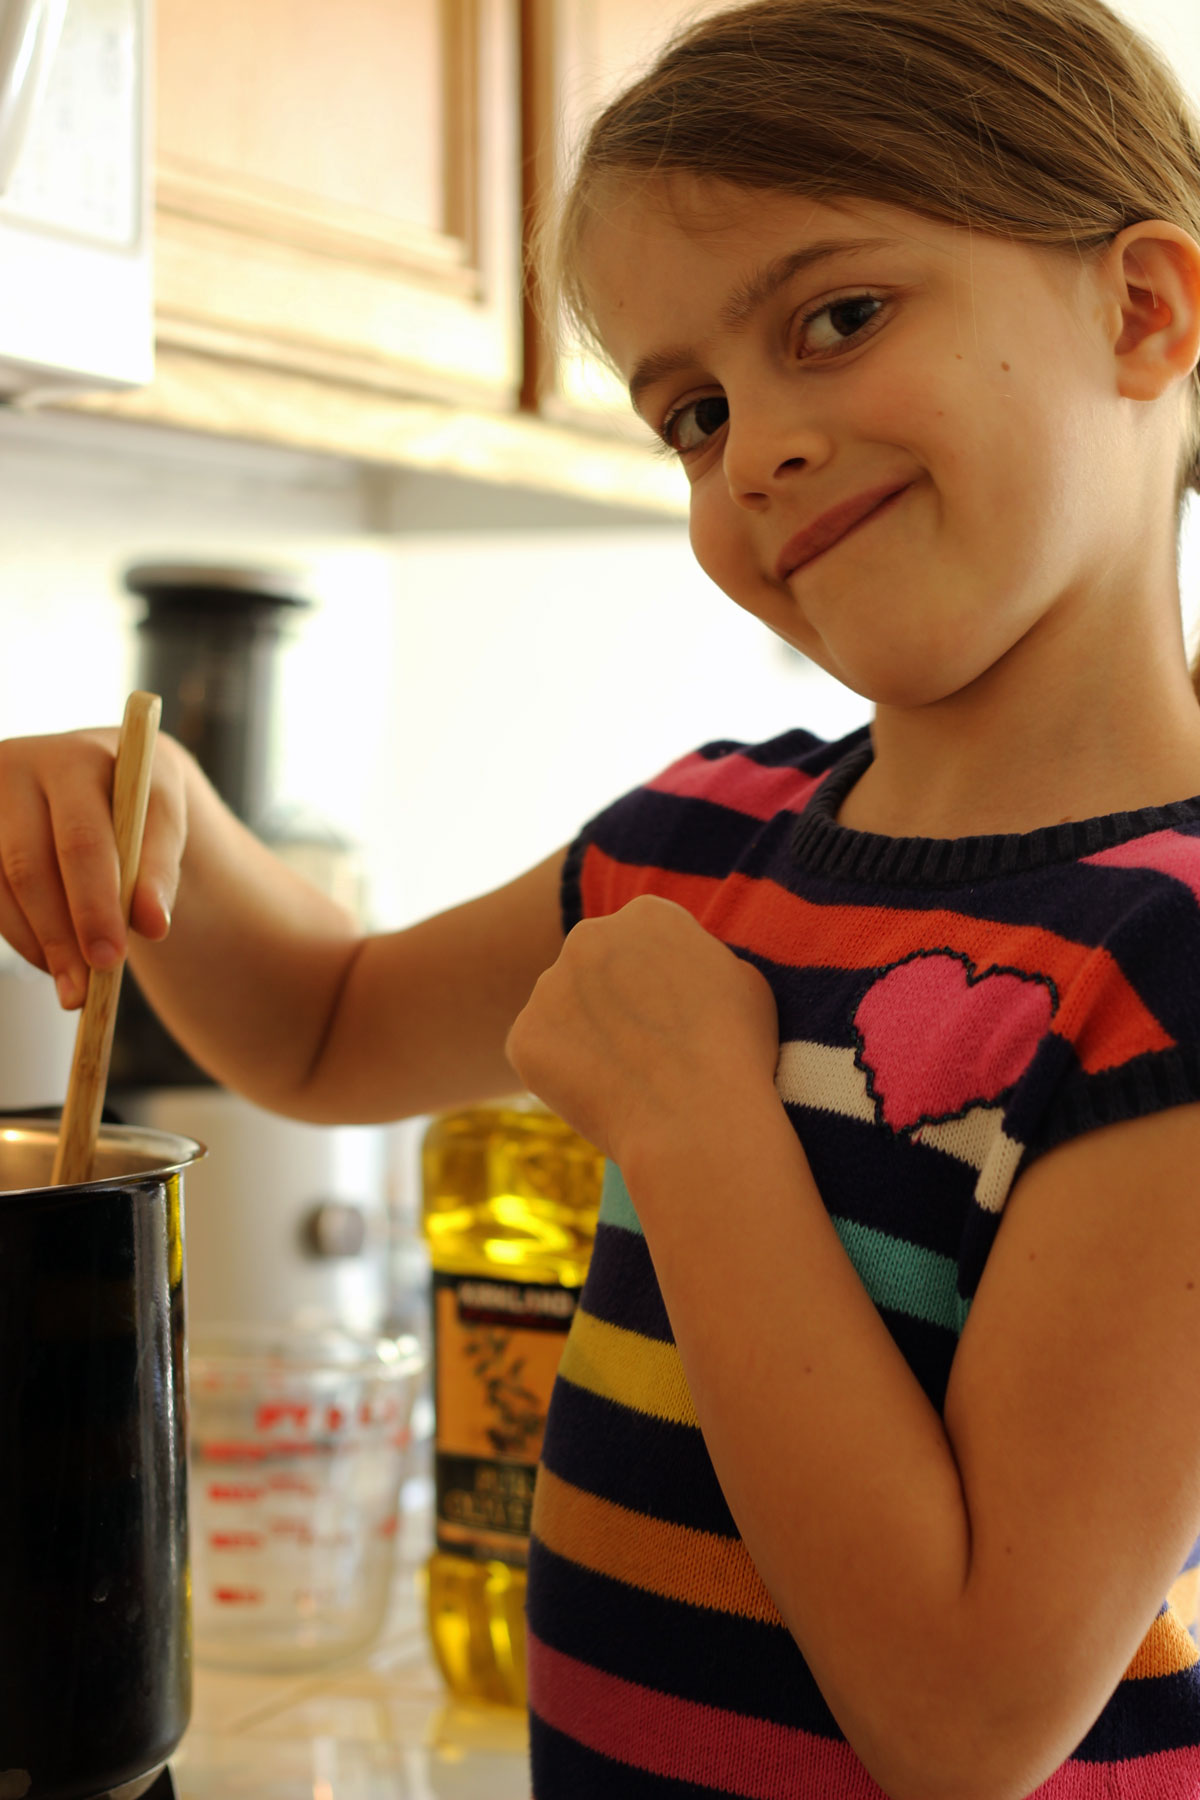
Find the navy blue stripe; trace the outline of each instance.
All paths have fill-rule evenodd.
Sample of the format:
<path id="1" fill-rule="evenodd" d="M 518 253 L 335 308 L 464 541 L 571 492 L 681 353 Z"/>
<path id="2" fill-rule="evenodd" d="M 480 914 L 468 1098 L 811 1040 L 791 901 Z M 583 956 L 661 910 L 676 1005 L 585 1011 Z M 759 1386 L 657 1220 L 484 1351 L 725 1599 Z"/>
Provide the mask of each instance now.
<path id="1" fill-rule="evenodd" d="M 580 1303 L 595 1317 L 661 1342 L 673 1343 L 673 1335 L 644 1236 L 620 1227 L 600 1223 Z"/>
<path id="2" fill-rule="evenodd" d="M 1110 1762 L 1147 1756 L 1164 1751 L 1189 1747 L 1200 1743 L 1200 1664 L 1188 1670 L 1169 1675 L 1122 1681 L 1097 1721 L 1075 1752 L 1074 1759 L 1085 1762 Z"/>
<path id="3" fill-rule="evenodd" d="M 893 1339 L 932 1406 L 940 1413 L 943 1406 L 951 1368 L 957 1347 L 957 1338 L 941 1327 L 920 1319 L 882 1307 L 879 1312 Z"/>
<path id="4" fill-rule="evenodd" d="M 546 1468 L 572 1485 L 629 1510 L 697 1530 L 732 1538 L 738 1535 L 700 1432 L 695 1428 L 641 1415 L 564 1380 L 556 1383 L 552 1393 L 543 1456 Z M 613 1444 L 620 1441 L 620 1455 L 613 1454 Z"/>
<path id="5" fill-rule="evenodd" d="M 526 1604 L 531 1631 L 545 1643 L 593 1667 L 668 1694 L 838 1739 L 842 1736 L 810 1672 L 786 1628 L 669 1600 L 584 1569 L 557 1555 L 534 1536 L 530 1545 Z"/>
<path id="6" fill-rule="evenodd" d="M 740 866 L 749 843 L 769 827 L 761 820 L 711 800 L 646 789 L 622 803 L 616 815 L 602 814 L 590 830 L 591 843 L 618 862 L 653 869 L 670 868 L 674 873 L 721 879 Z M 772 861 L 778 853 L 777 829 L 773 839 Z"/>
<path id="7" fill-rule="evenodd" d="M 566 1737 L 531 1713 L 530 1718 L 530 1749 L 534 1800 L 729 1800 L 728 1789 L 718 1790 L 686 1781 L 646 1773 L 591 1750 Z"/>
<path id="8" fill-rule="evenodd" d="M 870 1126 L 847 1116 L 810 1107 L 786 1106 L 820 1193 L 829 1212 L 956 1260 L 959 1255 L 965 1218 L 972 1207 L 979 1172 L 967 1163 L 884 1125 Z"/>

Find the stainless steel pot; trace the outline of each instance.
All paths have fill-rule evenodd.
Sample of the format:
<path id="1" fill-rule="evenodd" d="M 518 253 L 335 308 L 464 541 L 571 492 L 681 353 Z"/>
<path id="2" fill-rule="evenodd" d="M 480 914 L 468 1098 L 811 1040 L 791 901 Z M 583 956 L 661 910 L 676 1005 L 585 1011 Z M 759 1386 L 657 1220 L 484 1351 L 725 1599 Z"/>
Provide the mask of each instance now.
<path id="1" fill-rule="evenodd" d="M 188 1573 L 182 1187 L 184 1169 L 205 1152 L 193 1139 L 148 1130 L 102 1127 L 94 1180 L 75 1186 L 49 1186 L 56 1122 L 0 1116 L 0 1800 L 136 1800 L 156 1779 L 187 1726 L 191 1701 L 191 1646 Z"/>

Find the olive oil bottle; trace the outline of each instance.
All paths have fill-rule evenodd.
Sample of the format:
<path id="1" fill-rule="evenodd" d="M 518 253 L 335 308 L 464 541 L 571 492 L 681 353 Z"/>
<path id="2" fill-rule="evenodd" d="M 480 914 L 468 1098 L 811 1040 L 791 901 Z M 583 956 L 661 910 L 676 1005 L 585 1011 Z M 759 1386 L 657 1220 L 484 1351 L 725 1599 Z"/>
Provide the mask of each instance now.
<path id="1" fill-rule="evenodd" d="M 426 1131 L 422 1149 L 424 1225 L 433 1269 L 436 1547 L 427 1567 L 428 1625 L 435 1657 L 451 1690 L 458 1696 L 525 1705 L 525 1571 L 534 1480 L 551 1388 L 594 1243 L 604 1166 L 602 1154 L 539 1103 L 524 1096 L 439 1116 Z"/>

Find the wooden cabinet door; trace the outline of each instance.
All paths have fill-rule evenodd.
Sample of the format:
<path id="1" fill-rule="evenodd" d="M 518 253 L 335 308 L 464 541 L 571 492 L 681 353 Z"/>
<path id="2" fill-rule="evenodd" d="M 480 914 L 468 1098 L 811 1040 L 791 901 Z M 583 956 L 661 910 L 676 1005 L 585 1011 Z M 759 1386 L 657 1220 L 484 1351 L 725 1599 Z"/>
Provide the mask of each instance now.
<path id="1" fill-rule="evenodd" d="M 517 0 L 157 0 L 156 269 L 159 343 L 398 393 L 454 398 L 491 408 L 516 406 L 520 379 L 520 204 Z"/>
<path id="2" fill-rule="evenodd" d="M 561 188 L 589 122 L 606 102 L 650 64 L 674 29 L 724 7 L 726 0 L 534 0 L 525 0 L 527 115 L 531 192 L 528 203 L 532 208 Z M 632 414 L 625 388 L 597 358 L 577 349 L 557 348 L 553 329 L 542 330 L 527 363 L 526 405 L 536 402 L 547 416 L 583 423 L 645 442 L 649 434 Z"/>

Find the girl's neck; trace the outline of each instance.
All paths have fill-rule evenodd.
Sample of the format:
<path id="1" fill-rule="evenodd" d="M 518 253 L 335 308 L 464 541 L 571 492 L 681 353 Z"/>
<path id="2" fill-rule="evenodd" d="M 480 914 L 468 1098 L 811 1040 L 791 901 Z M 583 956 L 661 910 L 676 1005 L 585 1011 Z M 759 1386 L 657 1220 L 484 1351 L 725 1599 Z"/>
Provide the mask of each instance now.
<path id="1" fill-rule="evenodd" d="M 1050 825 L 1190 798 L 1200 793 L 1200 708 L 1185 668 L 1177 634 L 1127 631 L 1121 657 L 1106 656 L 1098 643 L 1086 660 L 1031 678 L 1035 647 L 1023 644 L 970 688 L 930 707 L 878 707 L 872 733 L 874 760 L 846 797 L 837 818 L 844 827 L 896 837 L 919 836 L 941 838 L 1026 832 Z"/>

